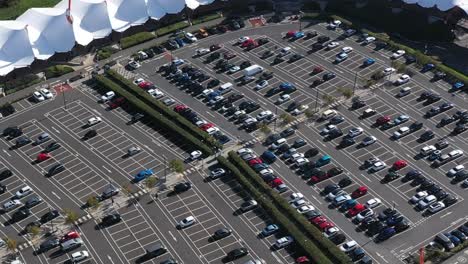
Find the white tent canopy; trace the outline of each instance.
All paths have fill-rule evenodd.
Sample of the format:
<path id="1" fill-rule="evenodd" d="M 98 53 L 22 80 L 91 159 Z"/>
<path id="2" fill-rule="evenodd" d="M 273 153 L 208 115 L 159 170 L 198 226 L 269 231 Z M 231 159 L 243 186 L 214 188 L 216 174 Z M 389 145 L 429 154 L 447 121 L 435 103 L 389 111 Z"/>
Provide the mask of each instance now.
<path id="1" fill-rule="evenodd" d="M 16 20 L 26 23 L 30 42 L 32 46 L 35 57 L 41 60 L 46 60 L 52 56 L 57 52 L 67 52 L 71 50 L 75 44 L 75 38 L 73 33 L 72 26 L 67 19 L 65 10 L 56 8 L 32 8 L 27 11 Z"/>
<path id="2" fill-rule="evenodd" d="M 17 68 L 27 67 L 33 63 L 34 58 L 33 50 L 29 41 L 25 23 L 18 21 L 0 21 L 0 75 L 5 75 Z"/>
<path id="3" fill-rule="evenodd" d="M 45 60 L 58 52 L 70 52 L 76 43 L 85 46 L 94 40 L 104 38 L 110 35 L 113 31 L 122 32 L 133 26 L 144 24 L 150 18 L 158 20 L 167 14 L 176 14 L 182 11 L 186 6 L 192 10 L 202 5 L 211 4 L 215 0 L 71 0 L 71 9 L 68 13 L 69 0 L 62 0 L 53 8 L 33 8 L 27 11 L 15 21 L 0 21 L 0 76 L 6 75 L 16 68 L 27 67 L 31 65 L 35 59 Z"/>

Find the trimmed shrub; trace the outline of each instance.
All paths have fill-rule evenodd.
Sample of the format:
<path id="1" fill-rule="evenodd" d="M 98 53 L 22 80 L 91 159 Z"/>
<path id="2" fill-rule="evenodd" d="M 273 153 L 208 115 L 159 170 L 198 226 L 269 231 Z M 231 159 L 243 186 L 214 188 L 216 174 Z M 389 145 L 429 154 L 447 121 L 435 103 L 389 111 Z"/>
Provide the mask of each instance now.
<path id="1" fill-rule="evenodd" d="M 113 54 L 119 51 L 119 50 L 110 46 L 106 46 L 98 50 L 96 57 L 97 60 L 103 60 L 108 58 Z"/>
<path id="2" fill-rule="evenodd" d="M 214 20 L 221 17 L 221 13 L 213 13 L 215 14 L 211 14 L 203 16 L 196 18 L 191 21 L 193 25 L 199 24 L 213 20 Z"/>
<path id="3" fill-rule="evenodd" d="M 240 174 L 247 178 L 254 187 L 262 194 L 261 196 L 268 201 L 272 201 L 273 205 L 292 223 L 286 226 L 289 227 L 295 226 L 299 229 L 300 233 L 304 233 L 317 248 L 334 264 L 348 263 L 352 263 L 348 256 L 339 250 L 338 247 L 329 240 L 323 236 L 322 232 L 308 222 L 308 220 L 291 207 L 289 203 L 273 189 L 268 186 L 236 153 L 231 151 L 229 154 L 229 159 L 233 164 L 235 168 L 240 171 Z M 328 262 L 321 262 L 324 260 L 316 260 L 315 263 L 330 263 Z M 314 258 L 316 253 L 314 252 L 310 257 Z"/>
<path id="4" fill-rule="evenodd" d="M 143 43 L 153 39 L 156 37 L 155 35 L 149 32 L 140 32 L 131 36 L 123 38 L 120 41 L 120 45 L 122 49 L 124 49 Z"/>
<path id="5" fill-rule="evenodd" d="M 46 68 L 45 73 L 46 78 L 51 78 L 58 77 L 63 75 L 75 71 L 71 67 L 63 65 L 55 65 L 57 66 L 53 66 Z"/>
<path id="6" fill-rule="evenodd" d="M 157 29 L 155 32 L 156 35 L 159 36 L 165 35 L 182 29 L 188 27 L 189 25 L 187 21 L 182 21 L 177 23 L 176 23 Z"/>
<path id="7" fill-rule="evenodd" d="M 153 108 L 162 115 L 167 118 L 186 131 L 212 148 L 217 148 L 221 149 L 222 145 L 211 136 L 206 133 L 170 108 L 165 105 L 160 101 L 155 99 L 142 89 L 137 86 L 132 82 L 122 76 L 113 70 L 108 70 L 107 74 L 111 80 L 112 80 L 142 101 Z"/>
<path id="8" fill-rule="evenodd" d="M 213 153 L 211 149 L 205 144 L 186 131 L 186 130 L 178 125 L 171 119 L 169 119 L 154 109 L 149 105 L 135 96 L 131 93 L 123 88 L 120 84 L 116 83 L 109 79 L 101 75 L 94 76 L 94 78 L 98 85 L 107 89 L 113 91 L 117 94 L 123 97 L 134 107 L 140 111 L 152 117 L 158 125 L 163 129 L 170 132 L 173 135 L 181 139 L 195 149 L 201 150 L 205 155 L 212 155 Z"/>

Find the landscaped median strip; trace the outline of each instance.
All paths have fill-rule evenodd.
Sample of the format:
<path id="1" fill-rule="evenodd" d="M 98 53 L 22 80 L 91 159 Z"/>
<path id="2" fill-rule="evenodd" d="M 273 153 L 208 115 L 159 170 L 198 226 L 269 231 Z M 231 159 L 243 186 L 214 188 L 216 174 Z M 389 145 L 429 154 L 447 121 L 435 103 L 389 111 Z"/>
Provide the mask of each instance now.
<path id="1" fill-rule="evenodd" d="M 117 94 L 125 98 L 133 106 L 140 111 L 145 113 L 154 119 L 157 125 L 170 132 L 175 136 L 177 136 L 181 139 L 186 143 L 187 143 L 195 150 L 197 149 L 201 151 L 206 155 L 212 155 L 213 153 L 212 149 L 207 145 L 200 140 L 195 137 L 183 128 L 173 121 L 175 119 L 169 119 L 163 114 L 154 109 L 148 104 L 138 98 L 133 94 L 126 90 L 116 83 L 106 77 L 97 74 L 94 78 L 98 85 L 106 89 L 113 91 Z"/>
<path id="2" fill-rule="evenodd" d="M 214 138 L 207 133 L 196 126 L 190 122 L 182 116 L 175 112 L 171 109 L 158 100 L 154 98 L 145 91 L 124 77 L 113 70 L 106 71 L 109 78 L 111 80 L 147 105 L 153 108 L 158 112 L 184 130 L 203 142 L 212 149 L 222 149 L 222 145 Z"/>
<path id="3" fill-rule="evenodd" d="M 296 248 L 308 255 L 313 261 L 313 263 L 328 264 L 337 264 L 352 263 L 349 257 L 339 250 L 336 245 L 324 237 L 322 233 L 289 205 L 287 201 L 266 184 L 234 151 L 229 152 L 229 160 L 221 156 L 217 158 L 219 163 L 228 170 L 232 172 L 233 175 L 246 190 L 255 199 L 277 224 L 281 225 L 284 231 L 295 238 Z"/>

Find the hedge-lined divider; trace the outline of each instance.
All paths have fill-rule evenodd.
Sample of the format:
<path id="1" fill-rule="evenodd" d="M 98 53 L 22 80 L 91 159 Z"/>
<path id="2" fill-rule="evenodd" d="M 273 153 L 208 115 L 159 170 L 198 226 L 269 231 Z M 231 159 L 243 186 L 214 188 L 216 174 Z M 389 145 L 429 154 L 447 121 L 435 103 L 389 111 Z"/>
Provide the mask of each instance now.
<path id="1" fill-rule="evenodd" d="M 125 98 L 129 103 L 140 111 L 145 113 L 155 120 L 156 124 L 165 130 L 169 131 L 182 140 L 190 145 L 194 150 L 198 149 L 208 156 L 213 154 L 211 148 L 189 133 L 183 128 L 179 126 L 170 119 L 169 119 L 135 96 L 121 87 L 117 84 L 108 78 L 101 75 L 94 76 L 94 78 L 98 85 L 101 87 L 108 89 Z"/>
<path id="2" fill-rule="evenodd" d="M 352 263 L 349 257 L 339 250 L 337 246 L 330 241 L 330 240 L 323 236 L 322 232 L 314 226 L 303 216 L 290 206 L 290 204 L 273 189 L 267 185 L 259 175 L 249 167 L 247 163 L 240 158 L 235 152 L 231 151 L 229 154 L 229 159 L 244 177 L 261 193 L 266 200 L 271 201 L 274 205 L 289 221 L 289 226 L 295 226 L 299 231 L 299 233 L 303 233 L 315 247 L 327 257 L 332 263 L 337 264 Z M 316 263 L 324 263 L 326 262 L 316 261 Z M 311 255 L 312 259 L 315 256 Z"/>
<path id="3" fill-rule="evenodd" d="M 145 103 L 153 108 L 161 114 L 170 120 L 171 120 L 180 127 L 208 145 L 210 148 L 214 149 L 215 148 L 222 149 L 222 145 L 215 139 L 211 136 L 171 109 L 158 100 L 154 98 L 150 95 L 144 90 L 140 88 L 132 82 L 124 77 L 113 70 L 107 71 L 107 75 L 110 79 Z"/>

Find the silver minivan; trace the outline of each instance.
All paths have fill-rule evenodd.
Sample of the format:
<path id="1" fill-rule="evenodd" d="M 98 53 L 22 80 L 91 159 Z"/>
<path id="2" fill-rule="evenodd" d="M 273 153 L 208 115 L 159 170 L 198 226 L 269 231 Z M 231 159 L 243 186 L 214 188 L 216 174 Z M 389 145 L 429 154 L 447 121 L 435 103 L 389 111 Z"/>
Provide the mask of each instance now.
<path id="1" fill-rule="evenodd" d="M 448 250 L 453 249 L 455 246 L 451 240 L 446 236 L 442 233 L 441 233 L 437 235 L 436 236 L 434 240 L 435 242 L 439 243 L 444 246 L 445 249 Z"/>
<path id="2" fill-rule="evenodd" d="M 71 239 L 64 242 L 60 244 L 60 248 L 62 251 L 66 251 L 78 248 L 79 247 L 83 244 L 83 242 L 81 238 L 74 238 L 76 239 Z"/>

